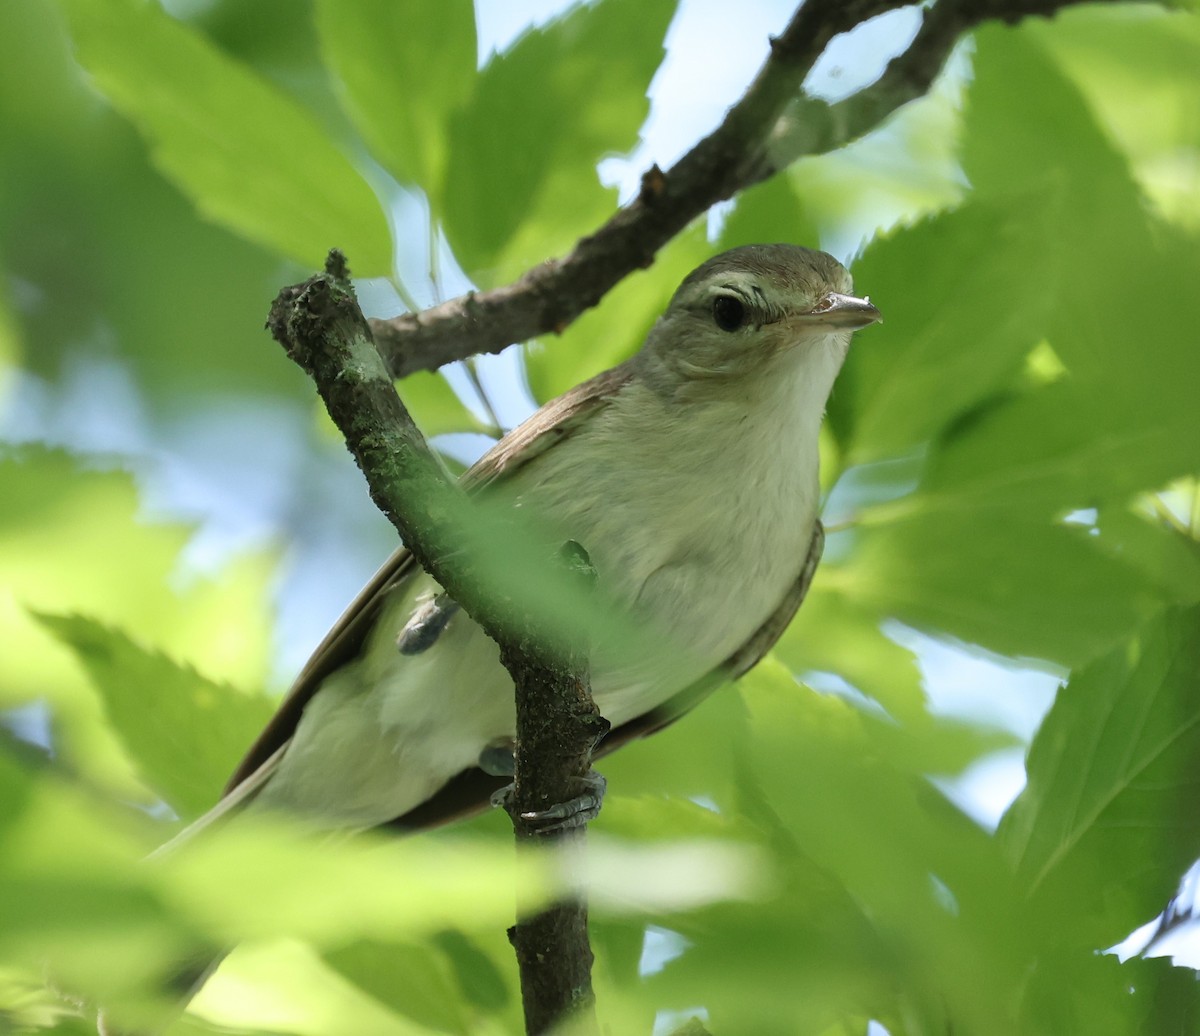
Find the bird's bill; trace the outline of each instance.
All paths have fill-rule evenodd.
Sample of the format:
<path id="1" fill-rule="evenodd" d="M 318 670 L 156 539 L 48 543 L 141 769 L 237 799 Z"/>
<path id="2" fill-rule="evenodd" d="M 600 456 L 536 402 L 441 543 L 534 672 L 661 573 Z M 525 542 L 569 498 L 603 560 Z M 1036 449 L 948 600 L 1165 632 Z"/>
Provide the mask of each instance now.
<path id="1" fill-rule="evenodd" d="M 860 298 L 829 291 L 811 311 L 797 315 L 793 319 L 798 326 L 809 327 L 817 326 L 841 330 L 856 330 L 882 320 L 882 313 L 866 298 Z"/>

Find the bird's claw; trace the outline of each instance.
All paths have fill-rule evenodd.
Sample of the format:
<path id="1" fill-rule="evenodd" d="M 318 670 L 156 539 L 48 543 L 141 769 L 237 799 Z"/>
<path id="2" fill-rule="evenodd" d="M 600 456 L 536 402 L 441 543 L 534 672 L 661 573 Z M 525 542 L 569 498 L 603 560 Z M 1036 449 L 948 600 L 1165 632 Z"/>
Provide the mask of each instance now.
<path id="1" fill-rule="evenodd" d="M 564 802 L 554 804 L 545 809 L 520 812 L 517 816 L 523 823 L 540 833 L 569 830 L 583 826 L 596 819 L 599 814 L 606 787 L 606 779 L 599 773 L 591 769 L 585 776 L 576 779 L 581 787 L 581 792 Z M 515 785 L 509 784 L 494 793 L 490 801 L 494 807 L 500 807 L 511 813 Z"/>

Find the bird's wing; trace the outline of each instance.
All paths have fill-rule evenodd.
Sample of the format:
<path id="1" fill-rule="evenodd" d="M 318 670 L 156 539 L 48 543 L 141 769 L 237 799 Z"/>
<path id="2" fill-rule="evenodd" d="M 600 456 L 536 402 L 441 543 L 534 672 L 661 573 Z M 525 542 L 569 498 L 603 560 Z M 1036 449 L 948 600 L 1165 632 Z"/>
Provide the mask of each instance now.
<path id="1" fill-rule="evenodd" d="M 824 531 L 819 519 L 815 524 L 808 552 L 798 577 L 776 609 L 745 643 L 719 666 L 657 707 L 611 731 L 599 745 L 596 755 L 603 756 L 634 740 L 657 732 L 675 721 L 724 683 L 739 678 L 756 665 L 776 643 L 795 615 L 806 595 L 823 552 Z M 453 778 L 429 799 L 389 824 L 407 831 L 431 828 L 478 813 L 488 807 L 492 794 L 508 782 L 507 778 L 490 775 L 478 768 L 468 768 Z"/>
<path id="2" fill-rule="evenodd" d="M 308 702 L 330 674 L 358 656 L 384 604 L 392 592 L 420 573 L 420 567 L 403 546 L 390 557 L 348 607 L 311 656 L 273 716 L 236 769 L 225 788 L 226 796 L 265 766 L 273 766 L 278 759 L 279 749 L 289 741 Z M 566 439 L 579 424 L 603 407 L 630 378 L 631 368 L 629 362 L 601 373 L 546 404 L 522 424 L 502 438 L 460 478 L 461 487 L 474 491 L 509 477 L 518 469 Z"/>

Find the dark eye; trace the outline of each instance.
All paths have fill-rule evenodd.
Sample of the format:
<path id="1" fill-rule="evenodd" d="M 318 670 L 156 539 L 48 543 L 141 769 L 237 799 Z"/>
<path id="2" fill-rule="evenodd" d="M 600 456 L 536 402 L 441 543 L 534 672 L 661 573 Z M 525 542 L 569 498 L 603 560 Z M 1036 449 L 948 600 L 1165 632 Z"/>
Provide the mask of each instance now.
<path id="1" fill-rule="evenodd" d="M 713 301 L 713 314 L 714 320 L 718 327 L 727 332 L 733 332 L 740 328 L 745 323 L 746 315 L 745 305 L 737 298 L 730 295 L 720 295 Z"/>

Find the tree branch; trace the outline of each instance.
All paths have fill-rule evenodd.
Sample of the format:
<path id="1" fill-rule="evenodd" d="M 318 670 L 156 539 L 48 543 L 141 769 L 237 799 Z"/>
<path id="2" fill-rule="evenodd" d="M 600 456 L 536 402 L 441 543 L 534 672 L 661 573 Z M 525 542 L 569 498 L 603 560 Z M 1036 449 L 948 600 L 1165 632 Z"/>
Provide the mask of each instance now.
<path id="1" fill-rule="evenodd" d="M 907 5 L 905 0 L 806 0 L 782 34 L 771 41 L 771 52 L 752 84 L 716 130 L 697 144 L 665 174 L 655 166 L 645 174 L 640 195 L 593 233 L 581 239 L 569 255 L 537 265 L 510 285 L 457 298 L 423 311 L 371 323 L 380 349 L 395 377 L 509 346 L 547 332 L 559 333 L 633 270 L 649 266 L 661 247 L 714 204 L 770 176 L 801 157 L 829 152 L 866 134 L 904 104 L 926 93 L 962 34 L 991 18 L 1013 23 L 1031 15 L 1048 16 L 1080 0 L 940 0 L 929 12 L 909 49 L 891 61 L 879 81 L 834 105 L 801 96 L 801 85 L 831 38 L 881 13 Z"/>
<path id="2" fill-rule="evenodd" d="M 325 273 L 281 291 L 272 306 L 267 328 L 311 378 L 368 482 L 372 499 L 392 523 L 415 558 L 497 643 L 516 688 L 517 740 L 513 818 L 518 841 L 580 844 L 582 832 L 539 834 L 521 815 L 572 799 L 590 768 L 591 750 L 607 728 L 590 697 L 585 636 L 589 608 L 563 609 L 563 594 L 579 596 L 580 573 L 540 556 L 520 528 L 492 513 L 482 520 L 479 507 L 446 478 L 398 396 L 355 297 L 343 255 L 331 251 Z M 545 1032 L 564 1017 L 593 1009 L 585 905 L 581 901 L 560 904 L 533 918 L 521 918 L 511 934 L 521 967 L 523 996 L 531 1033 Z"/>
<path id="3" fill-rule="evenodd" d="M 584 776 L 590 772 L 592 749 L 609 728 L 592 700 L 587 683 L 588 644 L 582 636 L 564 651 L 565 671 L 575 673 L 576 683 L 566 679 L 554 685 L 538 676 L 536 654 L 530 656 L 522 643 L 501 644 L 502 659 L 519 688 L 516 740 L 516 777 L 509 807 L 519 848 L 555 849 L 568 861 L 582 856 L 587 827 L 547 830 L 529 822 L 527 815 L 565 801 L 576 793 Z M 577 1022 L 579 1032 L 597 1032 L 591 976 L 592 956 L 588 934 L 586 901 L 581 896 L 556 903 L 540 913 L 527 916 L 521 911 L 517 924 L 508 932 L 519 967 L 526 1032 L 532 1036 L 550 1032 L 568 1015 Z M 595 572 L 578 550 L 563 551 L 581 580 L 593 585 Z"/>

